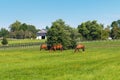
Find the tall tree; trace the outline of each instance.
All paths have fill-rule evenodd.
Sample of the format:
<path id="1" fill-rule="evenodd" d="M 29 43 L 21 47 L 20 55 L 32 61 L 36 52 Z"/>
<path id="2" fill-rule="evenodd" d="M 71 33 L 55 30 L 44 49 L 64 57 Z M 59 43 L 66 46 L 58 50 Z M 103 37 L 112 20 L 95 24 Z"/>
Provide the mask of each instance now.
<path id="1" fill-rule="evenodd" d="M 111 25 L 111 29 L 112 27 L 111 31 L 111 35 L 112 39 L 120 39 L 120 20 L 116 21 L 113 21 Z"/>
<path id="2" fill-rule="evenodd" d="M 111 26 L 108 26 L 102 30 L 101 37 L 102 40 L 107 40 L 110 36 L 110 30 L 111 32 L 110 27 Z"/>
<path id="3" fill-rule="evenodd" d="M 28 30 L 28 25 L 25 23 L 21 24 L 21 26 L 19 28 L 19 30 L 23 30 L 24 31 Z"/>
<path id="4" fill-rule="evenodd" d="M 75 47 L 77 44 L 77 42 L 80 42 L 81 35 L 78 31 L 78 29 L 74 29 L 72 28 L 71 32 L 70 30 L 71 36 L 70 34 L 71 42 L 71 48 L 75 48 Z"/>
<path id="5" fill-rule="evenodd" d="M 10 37 L 15 38 L 19 38 L 20 40 L 20 36 L 19 31 L 21 24 L 22 26 L 21 22 L 17 21 L 16 21 L 9 26 L 10 30 Z"/>
<path id="6" fill-rule="evenodd" d="M 34 25 L 28 25 L 28 32 L 29 32 L 29 35 L 31 35 L 29 36 L 30 38 L 32 37 L 32 38 L 35 38 L 36 37 L 36 32 L 37 32 L 37 30 L 36 27 Z M 30 36 L 31 36 L 31 37 Z"/>
<path id="7" fill-rule="evenodd" d="M 72 28 L 70 26 L 66 25 L 64 21 L 61 19 L 59 19 L 54 22 L 52 24 L 51 28 L 48 29 L 47 36 L 47 43 L 48 45 L 52 45 L 60 43 L 63 45 L 64 49 L 67 49 L 69 45 L 70 47 L 72 44 L 72 37 L 73 37 L 71 33 L 72 32 Z"/>
<path id="8" fill-rule="evenodd" d="M 34 25 L 29 25 L 25 23 L 21 24 L 21 22 L 17 21 L 15 22 L 12 24 L 11 24 L 9 28 L 10 28 L 10 37 L 19 39 L 30 38 L 35 38 L 36 37 L 36 33 L 37 31 Z"/>
<path id="9" fill-rule="evenodd" d="M 21 22 L 17 21 L 15 22 L 9 26 L 11 32 L 18 31 L 19 31 L 20 25 L 21 27 Z"/>
<path id="10" fill-rule="evenodd" d="M 7 29 L 3 28 L 1 28 L 0 33 L 0 37 L 7 37 L 9 35 L 9 31 Z"/>
<path id="11" fill-rule="evenodd" d="M 82 23 L 81 25 L 78 25 L 78 30 L 81 35 L 82 35 L 82 39 L 85 40 L 89 39 L 89 34 L 90 32 L 88 28 L 90 27 L 87 28 L 87 26 L 89 26 L 87 23 L 90 23 L 88 22 L 86 23 Z"/>
<path id="12" fill-rule="evenodd" d="M 99 24 L 98 24 L 96 20 L 92 21 L 89 21 L 85 22 L 80 25 L 78 25 L 78 30 L 81 35 L 82 35 L 82 39 L 85 40 L 97 40 L 101 39 L 101 33 L 103 29 L 103 25 Z"/>

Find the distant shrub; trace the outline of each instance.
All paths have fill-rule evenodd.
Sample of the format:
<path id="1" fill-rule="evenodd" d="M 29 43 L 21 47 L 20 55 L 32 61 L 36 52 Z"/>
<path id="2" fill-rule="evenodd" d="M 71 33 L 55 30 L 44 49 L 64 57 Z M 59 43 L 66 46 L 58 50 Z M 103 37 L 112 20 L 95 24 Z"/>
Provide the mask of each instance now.
<path id="1" fill-rule="evenodd" d="M 8 43 L 7 39 L 4 37 L 3 36 L 2 43 L 1 41 L 2 45 L 7 45 Z"/>

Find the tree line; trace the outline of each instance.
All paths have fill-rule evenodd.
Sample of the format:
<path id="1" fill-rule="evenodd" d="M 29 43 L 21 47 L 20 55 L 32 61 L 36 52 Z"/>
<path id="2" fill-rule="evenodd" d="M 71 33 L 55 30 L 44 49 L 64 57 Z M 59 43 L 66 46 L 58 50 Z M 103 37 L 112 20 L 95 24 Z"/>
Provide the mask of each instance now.
<path id="1" fill-rule="evenodd" d="M 16 21 L 9 26 L 9 30 L 8 30 L 5 28 L 1 28 L 0 33 L 0 37 L 4 37 L 11 38 L 20 39 L 31 38 L 35 38 L 36 36 L 36 32 L 39 30 L 37 29 L 36 28 L 34 25 L 30 25 L 25 23 L 22 23 L 18 21 Z"/>
<path id="2" fill-rule="evenodd" d="M 64 49 L 73 48 L 74 48 L 77 43 L 77 42 L 82 41 L 86 41 L 90 40 L 88 41 L 95 40 L 107 40 L 108 38 L 115 39 L 120 39 L 120 20 L 116 21 L 113 21 L 110 26 L 106 26 L 106 27 L 102 24 L 99 23 L 95 20 L 91 21 L 87 21 L 80 24 L 80 26 L 79 24 L 77 28 L 74 28 L 66 24 L 62 19 L 59 19 L 52 23 L 52 26 L 48 29 L 47 36 L 47 43 L 48 45 L 52 45 L 61 43 L 63 45 Z"/>
<path id="3" fill-rule="evenodd" d="M 76 42 L 80 41 L 91 40 L 105 40 L 109 38 L 110 36 L 113 39 L 120 39 L 120 20 L 114 21 L 109 26 L 105 26 L 102 24 L 97 22 L 96 20 L 83 22 L 76 27 L 78 28 L 74 28 L 67 24 L 61 19 L 57 19 L 59 20 L 54 21 L 50 27 L 47 26 L 46 29 L 48 30 L 47 33 L 47 44 L 53 45 L 54 44 L 61 43 L 66 46 L 64 47 L 67 48 L 70 46 L 74 47 L 76 43 Z M 24 23 L 19 22 L 21 21 L 16 21 L 9 26 L 9 30 L 8 30 L 5 28 L 1 28 L 0 31 L 0 37 L 14 38 L 17 39 L 34 38 L 36 38 L 36 34 L 39 29 L 35 29 L 37 28 L 33 25 L 31 25 Z"/>

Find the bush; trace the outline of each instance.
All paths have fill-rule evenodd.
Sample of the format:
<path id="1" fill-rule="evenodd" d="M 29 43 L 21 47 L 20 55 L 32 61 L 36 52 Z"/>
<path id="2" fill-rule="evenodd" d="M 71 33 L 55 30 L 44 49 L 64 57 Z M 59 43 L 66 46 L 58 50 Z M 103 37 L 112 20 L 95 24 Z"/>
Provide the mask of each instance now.
<path id="1" fill-rule="evenodd" d="M 1 43 L 3 44 L 1 45 L 7 45 L 8 43 L 7 39 L 5 37 L 3 38 Z"/>

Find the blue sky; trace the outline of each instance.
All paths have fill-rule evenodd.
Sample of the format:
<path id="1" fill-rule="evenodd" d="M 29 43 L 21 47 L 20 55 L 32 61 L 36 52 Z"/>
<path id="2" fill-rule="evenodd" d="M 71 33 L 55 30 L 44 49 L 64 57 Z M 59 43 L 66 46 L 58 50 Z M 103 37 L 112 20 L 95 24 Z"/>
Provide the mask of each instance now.
<path id="1" fill-rule="evenodd" d="M 58 19 L 62 19 L 68 24 L 72 27 L 76 27 L 83 22 L 90 20 L 96 20 L 100 23 L 104 24 L 105 25 L 110 25 L 112 21 L 114 21 L 120 19 L 120 0 L 0 0 L 0 28 L 3 27 L 8 28 L 10 24 L 11 24 L 17 20 L 23 23 L 31 24 L 36 26 L 37 28 L 41 29 L 46 27 L 47 26 L 51 27 L 51 23 Z"/>

